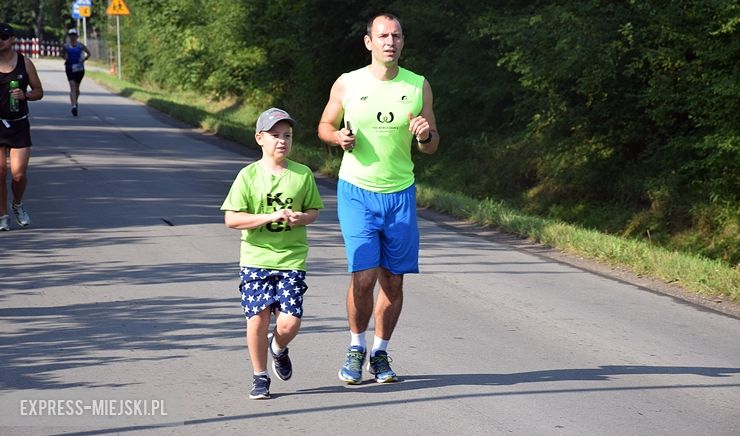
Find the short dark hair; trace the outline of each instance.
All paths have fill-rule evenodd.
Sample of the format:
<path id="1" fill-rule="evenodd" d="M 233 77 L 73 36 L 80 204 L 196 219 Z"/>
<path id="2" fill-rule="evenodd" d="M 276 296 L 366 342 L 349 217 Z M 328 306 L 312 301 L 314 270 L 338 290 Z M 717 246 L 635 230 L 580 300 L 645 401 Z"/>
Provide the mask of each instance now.
<path id="1" fill-rule="evenodd" d="M 366 30 L 366 34 L 372 38 L 371 29 L 372 31 L 372 26 L 375 20 L 380 17 L 384 17 L 393 20 L 397 21 L 400 25 L 400 21 L 399 18 L 392 14 L 383 12 L 384 13 L 380 13 L 376 14 L 369 19 L 367 23 Z"/>

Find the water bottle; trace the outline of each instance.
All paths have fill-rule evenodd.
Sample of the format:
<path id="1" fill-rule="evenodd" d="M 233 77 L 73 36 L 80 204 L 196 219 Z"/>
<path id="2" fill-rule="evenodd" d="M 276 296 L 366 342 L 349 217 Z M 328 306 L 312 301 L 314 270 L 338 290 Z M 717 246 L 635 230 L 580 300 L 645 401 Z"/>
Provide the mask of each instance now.
<path id="1" fill-rule="evenodd" d="M 11 96 L 9 96 L 10 107 L 10 111 L 13 112 L 19 112 L 20 110 L 18 100 Z M 17 80 L 13 80 L 9 82 L 9 86 L 10 92 L 15 89 L 18 89 L 20 85 L 18 81 Z"/>

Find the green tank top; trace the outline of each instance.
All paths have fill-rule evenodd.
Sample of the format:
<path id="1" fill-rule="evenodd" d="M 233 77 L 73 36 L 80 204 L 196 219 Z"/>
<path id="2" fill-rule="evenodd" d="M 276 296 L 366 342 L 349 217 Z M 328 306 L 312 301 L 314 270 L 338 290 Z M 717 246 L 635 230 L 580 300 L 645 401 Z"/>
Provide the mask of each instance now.
<path id="1" fill-rule="evenodd" d="M 394 80 L 384 81 L 373 78 L 368 66 L 342 75 L 345 88 L 345 97 L 343 102 L 345 125 L 348 121 L 357 140 L 352 154 L 345 151 L 339 173 L 339 178 L 367 190 L 383 193 L 398 192 L 414 184 L 413 162 L 411 156 L 412 134 L 409 130 L 409 112 L 415 117 L 419 115 L 423 106 L 423 77 L 401 67 Z"/>

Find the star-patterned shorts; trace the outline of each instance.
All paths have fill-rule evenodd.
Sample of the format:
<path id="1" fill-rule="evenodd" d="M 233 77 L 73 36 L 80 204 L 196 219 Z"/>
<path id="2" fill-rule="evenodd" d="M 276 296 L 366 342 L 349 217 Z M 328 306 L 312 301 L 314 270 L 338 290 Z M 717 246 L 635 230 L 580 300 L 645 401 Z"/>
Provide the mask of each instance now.
<path id="1" fill-rule="evenodd" d="M 308 288 L 305 282 L 306 271 L 292 270 L 277 270 L 260 268 L 242 267 L 240 271 L 240 280 L 239 290 L 241 294 L 241 304 L 247 319 L 266 309 L 276 308 L 282 312 L 301 319 L 303 312 L 303 295 Z"/>

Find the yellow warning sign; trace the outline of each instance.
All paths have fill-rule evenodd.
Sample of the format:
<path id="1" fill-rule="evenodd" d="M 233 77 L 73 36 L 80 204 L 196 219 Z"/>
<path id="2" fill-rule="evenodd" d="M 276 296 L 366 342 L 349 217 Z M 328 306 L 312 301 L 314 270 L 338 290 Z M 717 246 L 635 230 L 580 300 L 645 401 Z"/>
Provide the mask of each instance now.
<path id="1" fill-rule="evenodd" d="M 79 15 L 82 17 L 90 17 L 91 15 L 91 7 L 89 6 L 79 6 Z"/>
<path id="2" fill-rule="evenodd" d="M 130 15 L 130 12 L 127 6 L 123 0 L 112 0 L 107 8 L 106 13 L 108 15 Z"/>

